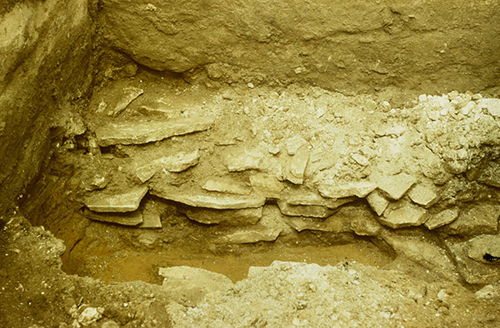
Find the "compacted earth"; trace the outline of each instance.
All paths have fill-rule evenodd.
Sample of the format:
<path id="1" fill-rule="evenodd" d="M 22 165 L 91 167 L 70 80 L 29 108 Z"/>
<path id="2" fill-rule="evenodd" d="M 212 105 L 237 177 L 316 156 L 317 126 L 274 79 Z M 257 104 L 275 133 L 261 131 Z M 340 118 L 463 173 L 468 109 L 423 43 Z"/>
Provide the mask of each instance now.
<path id="1" fill-rule="evenodd" d="M 97 90 L 86 109 L 59 117 L 57 126 L 64 138 L 54 145 L 50 164 L 34 185 L 19 197 L 19 208 L 1 219 L 0 325 L 7 327 L 480 327 L 498 327 L 500 320 L 500 238 L 498 234 L 500 172 L 499 147 L 500 100 L 470 93 L 452 92 L 441 96 L 345 95 L 315 87 L 296 85 L 268 88 L 250 84 L 232 88 L 189 84 L 181 79 L 165 79 L 146 71 L 131 78 L 114 81 Z"/>

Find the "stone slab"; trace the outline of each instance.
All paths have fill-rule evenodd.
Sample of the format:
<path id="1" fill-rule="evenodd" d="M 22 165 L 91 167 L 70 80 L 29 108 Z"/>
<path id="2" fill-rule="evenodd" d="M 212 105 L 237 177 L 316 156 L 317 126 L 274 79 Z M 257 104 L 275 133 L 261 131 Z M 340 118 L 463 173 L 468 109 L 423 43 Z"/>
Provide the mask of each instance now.
<path id="1" fill-rule="evenodd" d="M 421 184 L 416 184 L 408 191 L 408 195 L 411 200 L 415 203 L 419 205 L 423 206 L 427 208 L 430 207 L 440 200 L 440 198 L 433 187 L 434 186 Z"/>
<path id="2" fill-rule="evenodd" d="M 164 199 L 185 204 L 194 207 L 199 207 L 215 209 L 233 209 L 256 208 L 261 207 L 265 204 L 266 198 L 261 195 L 254 193 L 247 195 L 240 195 L 208 192 L 196 187 L 190 188 L 178 187 L 156 183 L 151 185 L 151 193 L 154 195 Z"/>
<path id="3" fill-rule="evenodd" d="M 289 216 L 297 216 L 321 218 L 325 218 L 332 214 L 333 214 L 333 210 L 332 210 L 325 206 L 317 205 L 293 205 L 289 204 L 286 200 L 278 200 L 278 205 L 282 214 Z"/>
<path id="4" fill-rule="evenodd" d="M 99 146 L 104 147 L 119 144 L 129 145 L 130 144 L 143 144 L 162 140 L 168 138 L 206 130 L 210 128 L 214 122 L 214 118 L 191 118 L 187 119 L 165 120 L 150 121 L 130 121 L 118 123 L 110 123 L 98 128 L 95 132 Z"/>
<path id="5" fill-rule="evenodd" d="M 480 173 L 477 179 L 478 182 L 491 186 L 499 188 L 500 186 L 500 164 L 494 162 L 490 162 L 486 168 L 480 172 Z"/>
<path id="6" fill-rule="evenodd" d="M 246 150 L 244 151 L 237 151 L 232 153 L 228 153 L 225 158 L 226 163 L 227 167 L 230 172 L 239 172 L 249 170 L 258 170 L 261 162 L 263 158 L 263 153 L 258 150 Z"/>
<path id="7" fill-rule="evenodd" d="M 137 226 L 143 223 L 143 216 L 140 210 L 136 211 L 127 213 L 96 213 L 86 209 L 84 211 L 84 216 L 91 220 L 122 225 L 129 226 Z"/>
<path id="8" fill-rule="evenodd" d="M 336 199 L 343 198 L 351 197 L 355 196 L 359 198 L 364 198 L 374 190 L 375 190 L 376 186 L 374 183 L 368 180 L 360 180 L 353 182 L 343 182 L 338 184 L 332 183 L 319 183 L 318 189 L 320 193 L 323 197 Z"/>
<path id="9" fill-rule="evenodd" d="M 284 188 L 284 185 L 274 176 L 266 174 L 258 173 L 250 176 L 250 182 L 254 191 L 264 196 L 269 199 L 279 199 L 281 192 Z"/>
<path id="10" fill-rule="evenodd" d="M 472 205 L 462 210 L 456 220 L 449 224 L 440 228 L 439 231 L 452 235 L 468 235 L 491 234 L 496 234 L 498 230 L 498 218 L 500 215 L 500 206 L 491 204 L 483 204 L 479 205 Z"/>
<path id="11" fill-rule="evenodd" d="M 404 194 L 416 183 L 416 178 L 412 176 L 405 173 L 400 173 L 395 175 L 389 176 L 380 175 L 375 178 L 378 189 L 384 193 L 388 198 L 393 200 L 397 200 L 401 199 Z"/>
<path id="12" fill-rule="evenodd" d="M 113 193 L 112 191 L 106 190 L 94 192 L 84 200 L 85 205 L 91 210 L 95 212 L 131 212 L 138 209 L 141 201 L 148 191 L 147 186 L 140 186 L 126 191 Z"/>
<path id="13" fill-rule="evenodd" d="M 429 215 L 427 210 L 408 201 L 403 200 L 396 203 L 391 203 L 385 211 L 383 215 L 378 218 L 381 223 L 393 229 L 397 229 L 402 228 L 421 225 L 428 219 Z"/>
<path id="14" fill-rule="evenodd" d="M 249 186 L 243 183 L 228 177 L 223 178 L 222 176 L 217 178 L 212 178 L 206 181 L 206 182 L 202 187 L 204 190 L 225 193 L 238 194 L 243 195 L 247 195 L 252 192 L 252 188 Z"/>
<path id="15" fill-rule="evenodd" d="M 366 199 L 369 204 L 374 211 L 380 216 L 383 214 L 390 202 L 390 201 L 385 198 L 378 190 L 373 190 L 366 198 Z"/>
<path id="16" fill-rule="evenodd" d="M 307 165 L 309 161 L 310 154 L 309 153 L 308 145 L 304 143 L 297 151 L 290 161 L 287 170 L 286 175 L 286 179 L 294 184 L 302 184 L 304 180 L 304 176 Z"/>
<path id="17" fill-rule="evenodd" d="M 161 229 L 162 225 L 160 211 L 158 207 L 156 202 L 150 200 L 145 202 L 144 207 L 142 211 L 142 216 L 143 222 L 137 226 L 139 228 L 150 229 Z"/>
<path id="18" fill-rule="evenodd" d="M 205 224 L 211 224 L 240 225 L 252 225 L 257 223 L 262 218 L 262 207 L 257 208 L 252 208 L 232 210 L 200 209 L 193 208 L 189 209 L 185 212 L 189 219 Z"/>
<path id="19" fill-rule="evenodd" d="M 154 160 L 150 163 L 146 165 L 137 168 L 136 173 L 137 177 L 142 181 L 140 182 L 145 182 L 152 178 L 156 173 L 162 169 L 164 169 L 170 172 L 178 173 L 184 171 L 193 166 L 197 165 L 200 157 L 199 150 L 191 152 L 180 152 L 175 155 L 158 158 Z"/>
<path id="20" fill-rule="evenodd" d="M 457 207 L 453 207 L 453 208 L 446 209 L 436 214 L 432 214 L 429 218 L 424 224 L 429 230 L 433 230 L 435 229 L 446 225 L 449 224 L 458 218 L 460 211 L 461 210 Z"/>

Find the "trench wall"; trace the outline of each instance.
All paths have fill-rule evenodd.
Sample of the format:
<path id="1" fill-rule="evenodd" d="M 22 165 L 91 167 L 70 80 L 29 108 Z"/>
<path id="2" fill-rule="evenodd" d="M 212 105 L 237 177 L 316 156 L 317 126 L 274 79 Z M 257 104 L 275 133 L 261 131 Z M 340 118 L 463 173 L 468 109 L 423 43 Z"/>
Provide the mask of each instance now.
<path id="1" fill-rule="evenodd" d="M 27 186 L 37 175 L 46 160 L 50 155 L 50 144 L 61 123 L 68 120 L 77 130 L 83 127 L 73 120 L 71 113 L 78 102 L 83 100 L 89 85 L 90 75 L 87 69 L 91 60 L 92 33 L 93 29 L 87 0 L 69 0 L 23 1 L 1 0 L 0 5 L 0 198 L 0 214 L 4 213 L 22 194 Z"/>

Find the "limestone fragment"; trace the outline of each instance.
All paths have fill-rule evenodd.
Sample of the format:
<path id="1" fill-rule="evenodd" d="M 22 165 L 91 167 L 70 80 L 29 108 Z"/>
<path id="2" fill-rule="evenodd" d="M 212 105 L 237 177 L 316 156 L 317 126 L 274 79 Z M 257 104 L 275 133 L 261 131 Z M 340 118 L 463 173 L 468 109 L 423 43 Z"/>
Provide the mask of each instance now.
<path id="1" fill-rule="evenodd" d="M 101 192 L 94 192 L 84 200 L 85 205 L 91 210 L 95 212 L 131 212 L 137 210 L 143 197 L 145 196 L 149 189 L 145 186 L 139 186 L 125 192 L 112 193 L 114 192 L 105 190 Z"/>
<path id="2" fill-rule="evenodd" d="M 498 263 L 500 260 L 500 235 L 481 235 L 470 240 L 470 248 L 468 252 L 468 256 L 473 259 L 479 262 L 486 263 Z"/>
<path id="3" fill-rule="evenodd" d="M 490 284 L 496 282 L 500 279 L 500 271 L 498 267 L 490 264 L 481 263 L 470 258 L 468 255 L 470 248 L 470 244 L 468 241 L 464 241 L 454 238 L 448 238 L 443 241 L 452 255 L 457 265 L 457 268 L 460 274 L 468 284 Z"/>
<path id="4" fill-rule="evenodd" d="M 369 164 L 369 160 L 364 156 L 360 154 L 354 153 L 356 154 L 352 154 L 351 156 L 355 162 L 362 166 L 367 166 Z"/>
<path id="5" fill-rule="evenodd" d="M 440 231 L 452 235 L 468 235 L 491 234 L 497 233 L 498 229 L 498 219 L 500 215 L 500 205 L 484 204 L 479 205 L 473 205 L 461 211 L 460 214 L 456 220 L 449 224 L 440 228 Z"/>
<path id="6" fill-rule="evenodd" d="M 500 117 L 500 99 L 492 98 L 483 98 L 478 101 L 478 106 L 481 108 L 486 108 L 490 114 L 491 115 L 496 117 Z"/>
<path id="7" fill-rule="evenodd" d="M 250 243 L 254 243 L 262 241 L 275 241 L 281 233 L 288 227 L 284 221 L 282 216 L 278 209 L 274 206 L 266 206 L 263 210 L 263 215 L 261 220 L 257 224 L 250 226 L 233 228 L 233 230 L 228 232 L 225 236 L 221 238 L 220 242 L 225 243 L 235 243 L 239 244 Z"/>
<path id="8" fill-rule="evenodd" d="M 186 266 L 175 266 L 177 267 L 161 268 L 159 270 L 159 275 L 165 278 L 162 285 L 164 289 L 170 293 L 174 300 L 185 303 L 185 305 L 193 305 L 203 300 L 205 295 L 218 291 L 224 292 L 235 285 L 232 282 L 227 276 L 214 272 L 199 268 L 195 268 Z"/>
<path id="9" fill-rule="evenodd" d="M 430 230 L 432 230 L 443 226 L 449 224 L 458 218 L 460 211 L 458 207 L 452 207 L 454 208 L 446 209 L 436 214 L 430 215 L 429 219 L 424 223 L 426 227 Z"/>
<path id="10" fill-rule="evenodd" d="M 368 180 L 360 180 L 353 182 L 345 182 L 340 184 L 330 183 L 321 183 L 318 188 L 320 194 L 324 197 L 337 199 L 355 196 L 360 198 L 364 198 L 374 190 L 375 190 L 376 186 L 375 184 Z"/>
<path id="11" fill-rule="evenodd" d="M 355 199 L 354 197 L 350 197 L 338 199 L 324 198 L 317 193 L 309 191 L 300 190 L 298 191 L 291 191 L 283 197 L 289 205 L 299 206 L 322 206 L 331 209 L 335 209 L 347 203 L 354 201 Z"/>
<path id="12" fill-rule="evenodd" d="M 308 145 L 304 144 L 298 149 L 296 154 L 292 158 L 289 164 L 286 176 L 287 180 L 295 184 L 302 184 L 304 180 L 304 175 L 309 159 L 309 154 Z"/>
<path id="13" fill-rule="evenodd" d="M 411 200 L 415 203 L 419 205 L 423 206 L 427 208 L 435 204 L 439 200 L 439 196 L 438 196 L 433 187 L 422 184 L 416 184 L 408 191 L 408 195 Z"/>
<path id="14" fill-rule="evenodd" d="M 398 200 L 416 183 L 416 179 L 412 176 L 405 173 L 401 173 L 391 176 L 379 176 L 376 178 L 376 182 L 378 189 L 382 191 L 389 198 L 394 200 Z"/>
<path id="15" fill-rule="evenodd" d="M 157 229 L 162 228 L 162 224 L 161 220 L 160 211 L 158 207 L 156 202 L 151 200 L 145 202 L 144 207 L 142 211 L 142 216 L 143 222 L 137 226 L 139 228 L 152 229 Z"/>
<path id="16" fill-rule="evenodd" d="M 181 203 L 194 207 L 199 207 L 217 209 L 234 209 L 255 208 L 263 206 L 265 204 L 266 198 L 255 193 L 248 195 L 240 195 L 220 193 L 210 192 L 205 191 L 198 187 L 199 189 L 194 188 L 192 189 L 160 184 L 153 184 L 151 187 L 151 192 L 152 194 L 165 199 Z"/>
<path id="17" fill-rule="evenodd" d="M 201 117 L 203 118 L 195 118 L 170 120 L 146 121 L 129 121 L 118 123 L 111 123 L 98 128 L 95 132 L 97 137 L 98 144 L 103 147 L 119 144 L 129 145 L 130 144 L 143 144 L 158 141 L 175 136 L 178 136 L 209 129 L 214 122 L 213 118 Z"/>
<path id="18" fill-rule="evenodd" d="M 418 226 L 422 224 L 427 220 L 429 215 L 427 210 L 408 201 L 403 200 L 396 203 L 392 203 L 388 206 L 386 210 L 382 216 L 378 218 L 381 223 L 391 228 L 396 229 L 413 226 Z"/>
<path id="19" fill-rule="evenodd" d="M 128 226 L 137 226 L 143 222 L 143 217 L 142 212 L 138 210 L 133 212 L 123 213 L 96 213 L 86 209 L 84 211 L 84 216 L 89 219 L 96 221 L 111 223 Z"/>
<path id="20" fill-rule="evenodd" d="M 247 195 L 252 192 L 252 188 L 243 183 L 229 178 L 224 178 L 220 177 L 218 178 L 213 178 L 206 181 L 206 182 L 202 187 L 204 190 L 225 193 L 238 194 L 243 195 Z"/>
<path id="21" fill-rule="evenodd" d="M 287 139 L 286 144 L 287 153 L 292 156 L 296 154 L 301 147 L 307 144 L 306 140 L 300 136 L 297 135 L 289 139 Z"/>
<path id="22" fill-rule="evenodd" d="M 259 173 L 250 176 L 250 182 L 254 191 L 264 196 L 269 199 L 280 199 L 280 194 L 284 187 L 278 180 L 275 176 Z"/>
<path id="23" fill-rule="evenodd" d="M 130 103 L 141 95 L 143 94 L 143 90 L 139 88 L 132 87 L 128 87 L 123 89 L 123 93 L 120 98 L 120 99 L 113 108 L 112 108 L 108 111 L 108 115 L 114 117 L 118 116 L 120 114 L 127 108 Z"/>
<path id="24" fill-rule="evenodd" d="M 366 198 L 366 199 L 373 210 L 380 216 L 383 214 L 388 205 L 389 205 L 390 201 L 385 198 L 378 190 L 373 190 Z"/>
<path id="25" fill-rule="evenodd" d="M 230 153 L 226 156 L 226 161 L 227 167 L 230 172 L 239 172 L 247 170 L 258 170 L 263 157 L 263 153 L 258 150 L 245 150 L 244 152 L 240 152 Z"/>
<path id="26" fill-rule="evenodd" d="M 192 220 L 205 224 L 221 224 L 238 226 L 236 225 L 252 225 L 257 223 L 262 218 L 262 206 L 257 208 L 253 208 L 230 210 L 204 209 L 205 208 L 195 209 L 197 208 L 188 209 L 186 212 L 187 217 Z"/>
<path id="27" fill-rule="evenodd" d="M 142 181 L 140 182 L 145 182 L 152 178 L 156 173 L 162 169 L 164 169 L 170 172 L 174 172 L 176 173 L 184 171 L 193 166 L 197 165 L 200 157 L 199 150 L 191 152 L 179 152 L 178 154 L 170 156 L 162 157 L 154 160 L 150 163 L 146 165 L 137 168 L 136 173 L 137 177 Z"/>
<path id="28" fill-rule="evenodd" d="M 319 205 L 293 205 L 289 204 L 286 200 L 279 200 L 278 205 L 282 213 L 283 214 L 289 216 L 297 216 L 321 218 L 325 218 L 334 213 L 328 207 Z"/>

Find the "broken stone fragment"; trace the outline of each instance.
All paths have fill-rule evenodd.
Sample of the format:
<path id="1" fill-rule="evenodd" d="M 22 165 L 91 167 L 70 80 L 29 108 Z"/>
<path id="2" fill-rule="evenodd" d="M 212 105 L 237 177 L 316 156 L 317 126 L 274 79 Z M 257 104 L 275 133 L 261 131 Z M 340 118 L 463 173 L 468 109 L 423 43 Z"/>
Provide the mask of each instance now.
<path id="1" fill-rule="evenodd" d="M 187 210 L 185 213 L 189 219 L 205 224 L 222 224 L 235 226 L 244 225 L 254 225 L 262 218 L 262 207 L 257 208 L 252 208 L 231 210 L 201 209 L 192 208 Z"/>
<path id="2" fill-rule="evenodd" d="M 369 160 L 364 156 L 356 153 L 351 155 L 352 159 L 357 163 L 362 166 L 367 166 L 369 164 Z"/>
<path id="3" fill-rule="evenodd" d="M 149 189 L 145 186 L 140 186 L 127 191 L 114 193 L 110 191 L 106 190 L 99 192 L 94 192 L 84 200 L 85 205 L 91 210 L 95 212 L 131 212 L 137 210 L 143 197 L 145 196 Z"/>
<path id="4" fill-rule="evenodd" d="M 127 108 L 130 103 L 141 95 L 143 94 L 143 90 L 139 88 L 131 87 L 127 87 L 123 89 L 123 93 L 118 101 L 115 106 L 108 111 L 108 115 L 114 117 L 118 116 L 120 114 Z"/>
<path id="5" fill-rule="evenodd" d="M 285 195 L 283 197 L 289 205 L 315 206 L 321 206 L 326 207 L 331 209 L 335 209 L 345 204 L 354 200 L 354 198 L 331 199 L 327 199 L 322 197 L 316 192 L 311 191 L 307 190 L 291 190 Z"/>
<path id="6" fill-rule="evenodd" d="M 429 219 L 424 223 L 426 227 L 430 230 L 432 230 L 443 226 L 449 224 L 458 218 L 459 212 L 460 214 L 460 209 L 457 207 L 453 207 L 455 208 L 446 209 L 436 214 L 430 215 Z"/>
<path id="7" fill-rule="evenodd" d="M 435 204 L 440 198 L 435 191 L 434 187 L 429 185 L 427 186 L 423 184 L 416 184 L 408 191 L 408 195 L 411 200 L 415 203 L 419 205 L 423 206 L 427 208 Z"/>
<path id="8" fill-rule="evenodd" d="M 250 176 L 250 182 L 254 191 L 259 194 L 260 194 L 269 199 L 280 199 L 280 194 L 284 187 L 284 185 L 278 181 L 278 179 L 274 176 L 269 175 L 260 173 Z"/>
<path id="9" fill-rule="evenodd" d="M 328 183 L 321 183 L 318 188 L 320 194 L 324 197 L 337 199 L 355 196 L 360 198 L 364 198 L 373 191 L 376 187 L 376 185 L 370 181 L 366 180 L 360 180 L 353 182 L 344 182 L 340 184 Z"/>
<path id="10" fill-rule="evenodd" d="M 456 238 L 448 238 L 444 240 L 444 244 L 452 255 L 457 266 L 458 271 L 468 284 L 490 284 L 496 282 L 500 279 L 500 269 L 498 266 L 479 262 L 470 258 L 468 255 L 471 245 L 468 241 L 462 241 Z"/>
<path id="11" fill-rule="evenodd" d="M 350 217 L 350 228 L 356 235 L 361 236 L 378 236 L 384 229 L 384 228 L 370 211 L 369 208 L 361 206 L 351 206 L 345 209 Z M 343 211 L 343 209 L 340 210 Z"/>
<path id="12" fill-rule="evenodd" d="M 143 217 L 142 212 L 138 210 L 133 212 L 125 213 L 96 213 L 86 209 L 84 211 L 84 216 L 90 220 L 111 223 L 128 226 L 137 226 L 143 222 Z"/>
<path id="13" fill-rule="evenodd" d="M 497 117 L 500 117 L 500 99 L 492 98 L 483 98 L 478 101 L 478 107 L 487 109 L 490 115 Z"/>
<path id="14" fill-rule="evenodd" d="M 175 136 L 178 136 L 209 129 L 215 121 L 211 118 L 194 118 L 184 119 L 152 121 L 130 121 L 119 123 L 111 123 L 104 126 L 100 127 L 95 131 L 98 143 L 101 147 L 105 147 L 118 144 L 122 144 L 126 145 L 133 144 L 143 144 L 158 141 Z"/>
<path id="15" fill-rule="evenodd" d="M 495 187 L 499 188 L 500 186 L 500 164 L 494 162 L 490 162 L 486 168 L 480 173 L 477 179 L 478 182 Z"/>
<path id="16" fill-rule="evenodd" d="M 427 210 L 410 202 L 405 200 L 401 200 L 401 201 L 394 203 L 389 204 L 389 205 L 382 216 L 378 218 L 381 223 L 393 229 L 397 229 L 406 227 L 422 225 L 429 217 Z"/>
<path id="17" fill-rule="evenodd" d="M 202 187 L 204 190 L 225 193 L 238 194 L 243 195 L 247 195 L 252 192 L 252 188 L 241 182 L 228 178 L 224 178 L 218 177 L 220 178 L 213 178 L 206 181 L 206 182 Z"/>
<path id="18" fill-rule="evenodd" d="M 165 291 L 171 294 L 173 300 L 183 303 L 186 305 L 194 305 L 204 299 L 205 295 L 218 291 L 224 292 L 233 287 L 234 285 L 230 279 L 224 275 L 199 268 L 194 268 L 186 266 L 176 266 L 178 267 L 160 268 L 158 274 L 164 278 L 162 286 Z"/>
<path id="19" fill-rule="evenodd" d="M 296 154 L 301 147 L 307 144 L 307 141 L 303 138 L 302 137 L 298 135 L 286 140 L 286 145 L 287 153 L 292 156 Z"/>
<path id="20" fill-rule="evenodd" d="M 140 182 L 145 182 L 152 178 L 156 173 L 162 169 L 164 169 L 170 172 L 174 172 L 176 173 L 184 171 L 193 166 L 197 165 L 200 157 L 199 150 L 188 153 L 184 152 L 180 152 L 177 154 L 172 156 L 162 157 L 154 160 L 150 163 L 146 165 L 137 168 L 136 173 L 137 177 L 142 181 Z"/>
<path id="21" fill-rule="evenodd" d="M 236 227 L 227 232 L 219 241 L 223 243 L 235 243 L 239 244 L 248 243 L 256 243 L 262 241 L 275 241 L 282 232 L 288 228 L 279 210 L 276 206 L 265 206 L 263 210 L 262 218 L 257 224 L 243 227 Z"/>
<path id="22" fill-rule="evenodd" d="M 263 153 L 258 150 L 246 150 L 243 152 L 239 151 L 232 153 L 228 153 L 226 157 L 226 163 L 227 167 L 230 172 L 239 172 L 253 169 L 258 170 L 263 157 Z"/>
<path id="23" fill-rule="evenodd" d="M 500 215 L 500 205 L 482 204 L 480 205 L 473 205 L 461 211 L 457 219 L 445 226 L 441 227 L 439 231 L 452 235 L 468 235 L 491 234 L 496 234 L 498 230 L 498 219 Z"/>
<path id="24" fill-rule="evenodd" d="M 380 216 L 383 214 L 390 202 L 390 201 L 385 198 L 378 190 L 373 190 L 366 198 L 366 199 L 373 210 Z"/>
<path id="25" fill-rule="evenodd" d="M 398 200 L 416 183 L 416 179 L 412 176 L 405 173 L 401 173 L 391 176 L 385 176 L 381 175 L 376 178 L 376 182 L 378 189 L 382 191 L 387 197 L 393 200 Z"/>
<path id="26" fill-rule="evenodd" d="M 150 192 L 154 195 L 164 199 L 182 203 L 194 207 L 199 207 L 217 209 L 235 209 L 254 208 L 261 207 L 265 204 L 266 198 L 255 193 L 248 195 L 242 195 L 218 193 L 205 191 L 198 187 L 191 188 L 179 187 L 158 183 L 153 183 Z"/>
<path id="27" fill-rule="evenodd" d="M 142 211 L 142 216 L 143 222 L 137 226 L 139 228 L 150 229 L 158 229 L 162 228 L 162 225 L 160 213 L 157 202 L 149 200 L 145 202 L 144 207 Z"/>
<path id="28" fill-rule="evenodd" d="M 295 155 L 294 155 L 289 163 L 287 172 L 286 173 L 286 179 L 291 182 L 295 184 L 302 184 L 304 180 L 304 176 L 305 172 L 309 159 L 309 152 L 308 145 L 304 143 L 297 151 Z"/>
<path id="29" fill-rule="evenodd" d="M 470 240 L 470 248 L 468 252 L 468 256 L 473 259 L 479 262 L 486 263 L 500 263 L 500 235 L 481 235 Z"/>

